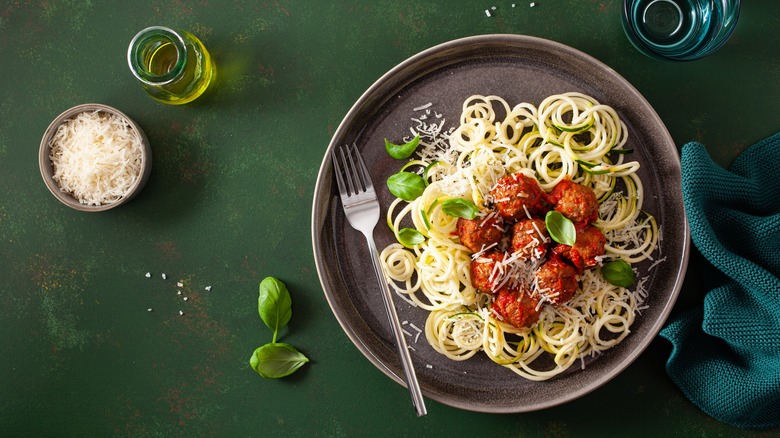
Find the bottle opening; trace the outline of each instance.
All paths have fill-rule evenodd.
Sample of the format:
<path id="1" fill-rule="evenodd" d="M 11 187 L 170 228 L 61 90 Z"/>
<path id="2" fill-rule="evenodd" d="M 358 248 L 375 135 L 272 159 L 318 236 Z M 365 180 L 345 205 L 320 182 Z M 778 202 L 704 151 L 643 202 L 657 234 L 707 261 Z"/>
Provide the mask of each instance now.
<path id="1" fill-rule="evenodd" d="M 140 31 L 131 41 L 128 51 L 128 63 L 131 70 L 136 77 L 143 82 L 152 85 L 163 85 L 171 82 L 184 71 L 187 59 L 185 43 L 182 37 L 172 29 L 159 26 L 153 26 Z"/>

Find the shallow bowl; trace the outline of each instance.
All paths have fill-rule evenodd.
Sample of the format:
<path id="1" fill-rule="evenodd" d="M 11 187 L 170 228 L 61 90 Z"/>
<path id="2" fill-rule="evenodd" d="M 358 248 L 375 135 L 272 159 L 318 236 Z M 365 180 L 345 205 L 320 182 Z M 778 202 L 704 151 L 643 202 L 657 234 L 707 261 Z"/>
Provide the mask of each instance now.
<path id="1" fill-rule="evenodd" d="M 41 141 L 39 151 L 39 166 L 42 177 L 49 191 L 61 202 L 69 207 L 80 211 L 95 212 L 108 210 L 127 203 L 137 195 L 145 185 L 151 173 L 152 161 L 152 156 L 150 144 L 143 130 L 129 117 L 115 108 L 106 105 L 94 103 L 88 103 L 75 106 L 63 112 L 53 120 L 46 130 Z M 96 111 L 116 115 L 122 118 L 141 139 L 143 145 L 142 150 L 142 173 L 124 196 L 113 202 L 96 205 L 89 205 L 83 204 L 76 198 L 69 193 L 63 191 L 53 177 L 54 171 L 50 157 L 51 141 L 57 130 L 62 124 L 82 113 Z"/>
<path id="2" fill-rule="evenodd" d="M 539 382 L 524 379 L 480 353 L 466 361 L 454 361 L 438 353 L 426 340 L 409 329 L 407 335 L 420 386 L 426 397 L 454 407 L 478 412 L 515 413 L 544 409 L 572 401 L 609 382 L 638 358 L 660 331 L 680 292 L 689 257 L 690 235 L 683 207 L 680 160 L 674 141 L 654 109 L 632 85 L 606 65 L 584 53 L 554 41 L 519 35 L 480 35 L 442 43 L 405 60 L 376 81 L 350 109 L 336 131 L 324 155 L 315 188 L 312 218 L 313 255 L 326 299 L 347 336 L 373 365 L 403 386 L 405 380 L 375 276 L 365 274 L 372 269 L 364 238 L 348 224 L 339 199 L 330 153 L 337 147 L 354 144 L 365 160 L 385 215 L 394 198 L 384 183 L 403 163 L 387 154 L 384 139 L 402 138 L 422 115 L 444 132 L 459 125 L 464 100 L 474 94 L 502 96 L 512 105 L 522 102 L 539 102 L 552 94 L 576 91 L 591 96 L 616 110 L 629 133 L 626 149 L 634 150 L 630 158 L 642 164 L 637 172 L 644 184 L 643 210 L 653 215 L 663 230 L 663 262 L 650 269 L 650 259 L 635 266 L 647 278 L 643 283 L 648 294 L 643 309 L 631 326 L 631 334 L 614 347 L 597 356 L 587 357 L 556 377 Z M 425 327 L 429 312 L 397 296 L 395 302 L 399 319 L 410 329 Z M 379 249 L 398 241 L 389 227 L 380 223 L 373 234 Z"/>

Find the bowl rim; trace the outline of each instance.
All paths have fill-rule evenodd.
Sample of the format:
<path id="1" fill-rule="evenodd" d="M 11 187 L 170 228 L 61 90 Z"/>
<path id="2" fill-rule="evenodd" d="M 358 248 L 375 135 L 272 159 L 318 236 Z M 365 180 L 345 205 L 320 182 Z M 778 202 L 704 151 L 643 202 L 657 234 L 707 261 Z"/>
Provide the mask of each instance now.
<path id="1" fill-rule="evenodd" d="M 79 211 L 96 212 L 112 209 L 129 201 L 139 193 L 148 180 L 151 170 L 151 163 L 152 157 L 150 144 L 145 133 L 137 123 L 120 110 L 104 104 L 96 103 L 87 103 L 74 106 L 64 111 L 54 118 L 45 131 L 41 139 L 38 156 L 39 168 L 42 178 L 48 190 L 58 200 L 67 206 Z M 61 190 L 59 185 L 53 179 L 53 169 L 49 155 L 51 139 L 60 125 L 78 114 L 92 111 L 98 111 L 116 115 L 125 120 L 128 124 L 139 136 L 143 145 L 142 152 L 142 172 L 140 176 L 130 188 L 125 196 L 113 202 L 94 206 L 82 204 L 77 199 Z"/>

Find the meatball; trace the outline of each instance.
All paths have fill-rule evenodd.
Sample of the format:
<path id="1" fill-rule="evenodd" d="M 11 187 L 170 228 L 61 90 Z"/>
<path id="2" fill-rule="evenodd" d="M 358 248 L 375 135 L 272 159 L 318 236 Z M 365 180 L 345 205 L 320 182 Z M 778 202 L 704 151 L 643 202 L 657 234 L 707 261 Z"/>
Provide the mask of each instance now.
<path id="1" fill-rule="evenodd" d="M 538 215 L 544 213 L 546 204 L 546 195 L 536 180 L 521 173 L 516 173 L 500 179 L 490 193 L 497 210 L 502 217 L 506 220 L 515 221 L 528 216 L 529 213 Z"/>
<path id="2" fill-rule="evenodd" d="M 550 194 L 550 198 L 555 204 L 555 210 L 556 210 L 571 220 L 576 224 L 587 224 L 595 221 L 598 217 L 598 201 L 595 194 L 590 188 L 566 179 L 557 184 Z"/>
<path id="3" fill-rule="evenodd" d="M 554 305 L 562 304 L 570 300 L 579 287 L 577 279 L 577 270 L 572 266 L 557 258 L 552 258 L 541 266 L 537 271 L 536 276 L 536 288 L 538 293 L 546 298 Z"/>
<path id="4" fill-rule="evenodd" d="M 592 268 L 598 264 L 598 257 L 603 256 L 605 252 L 606 238 L 602 232 L 595 226 L 589 225 L 578 232 L 575 244 L 572 246 L 561 244 L 556 246 L 553 250 L 553 252 L 570 261 L 575 267 L 581 271 L 585 269 Z"/>
<path id="5" fill-rule="evenodd" d="M 546 255 L 550 240 L 545 224 L 544 220 L 537 218 L 531 219 L 523 219 L 513 225 L 511 245 L 514 253 L 520 253 L 520 260 L 541 259 Z"/>
<path id="6" fill-rule="evenodd" d="M 486 247 L 499 242 L 503 239 L 505 232 L 503 221 L 501 217 L 495 212 L 491 212 L 485 217 L 471 220 L 462 218 L 458 219 L 457 226 L 457 230 L 461 245 L 465 246 L 475 253 L 481 251 Z"/>
<path id="7" fill-rule="evenodd" d="M 516 291 L 506 288 L 502 288 L 498 293 L 493 303 L 493 311 L 497 314 L 506 322 L 518 328 L 523 328 L 530 327 L 539 320 L 539 300 L 528 292 L 522 291 Z"/>
<path id="8" fill-rule="evenodd" d="M 472 260 L 470 266 L 472 286 L 481 292 L 486 293 L 492 293 L 496 288 L 502 277 L 496 264 L 501 263 L 504 259 L 504 254 L 497 250 L 492 250 Z"/>

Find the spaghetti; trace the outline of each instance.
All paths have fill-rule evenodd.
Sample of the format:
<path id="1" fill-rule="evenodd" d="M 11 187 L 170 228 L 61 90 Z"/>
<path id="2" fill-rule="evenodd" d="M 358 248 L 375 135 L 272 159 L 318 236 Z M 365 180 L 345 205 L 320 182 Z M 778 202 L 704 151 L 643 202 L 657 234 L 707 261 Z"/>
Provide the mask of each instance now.
<path id="1" fill-rule="evenodd" d="M 637 174 L 638 162 L 626 160 L 628 132 L 615 110 L 582 93 L 566 93 L 547 97 L 538 106 L 522 103 L 512 107 L 501 97 L 474 95 L 465 100 L 458 127 L 446 134 L 440 133 L 443 122 L 433 131 L 422 132 L 420 159 L 410 161 L 404 168 L 418 168 L 427 185 L 421 195 L 412 201 L 397 199 L 388 207 L 387 221 L 398 241 L 384 249 L 380 255 L 389 283 L 402 298 L 429 312 L 424 331 L 426 339 L 436 351 L 455 361 L 467 360 L 481 351 L 493 361 L 530 380 L 545 380 L 563 372 L 581 359 L 613 347 L 628 335 L 636 314 L 641 310 L 645 295 L 642 279 L 631 289 L 614 285 L 605 280 L 598 266 L 577 276 L 578 290 L 571 300 L 558 306 L 540 303 L 539 321 L 530 327 L 518 328 L 506 322 L 492 310 L 494 295 L 479 292 L 471 283 L 470 263 L 482 254 L 474 254 L 459 241 L 456 229 L 458 218 L 445 213 L 442 206 L 449 199 L 466 199 L 479 208 L 484 218 L 491 203 L 490 190 L 505 176 L 520 173 L 536 179 L 542 189 L 548 192 L 563 180 L 570 179 L 593 190 L 599 202 L 598 219 L 593 223 L 606 237 L 605 253 L 598 262 L 621 259 L 631 264 L 653 258 L 660 236 L 654 217 L 642 211 L 643 185 Z M 401 235 L 404 225 L 409 225 L 424 238 L 421 243 L 408 243 Z"/>

